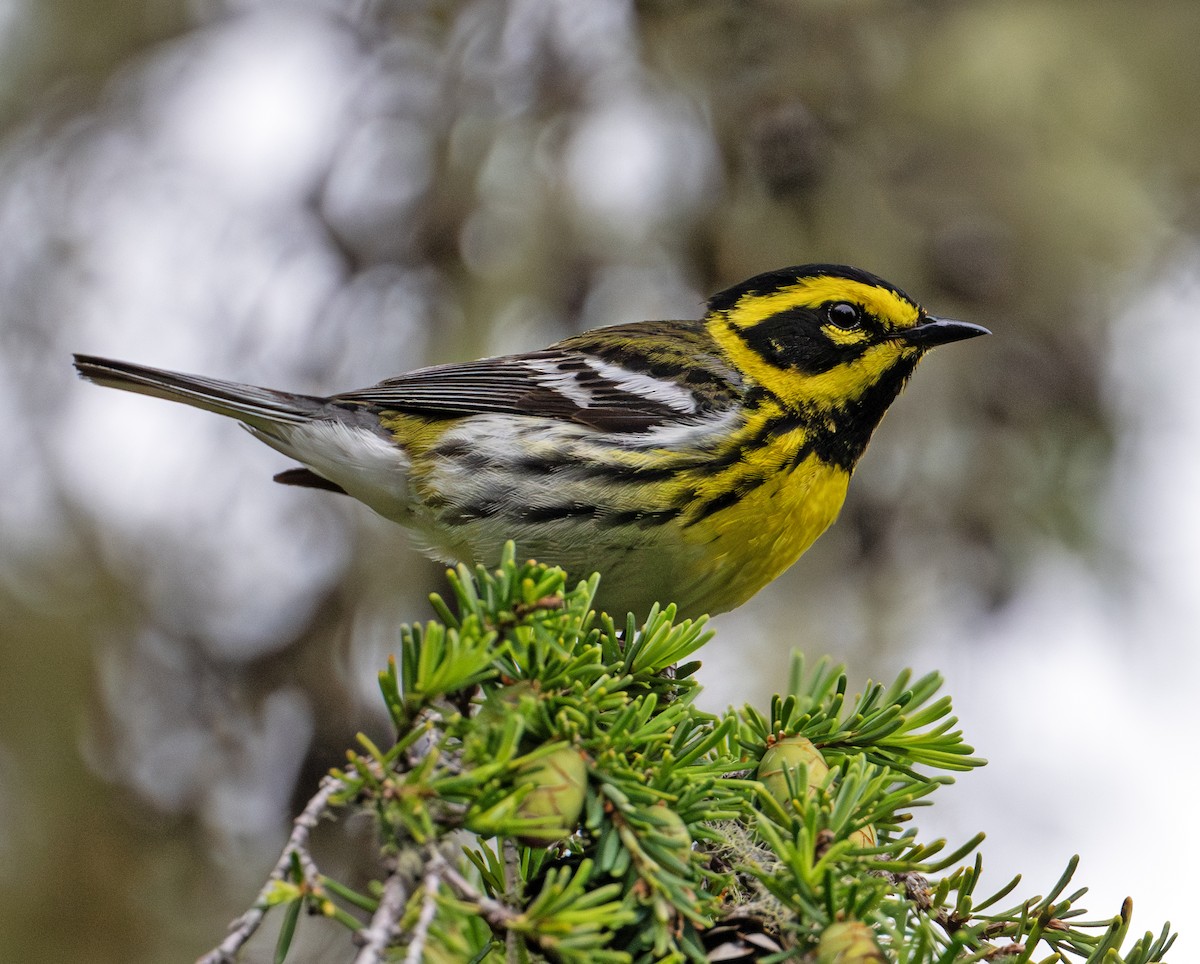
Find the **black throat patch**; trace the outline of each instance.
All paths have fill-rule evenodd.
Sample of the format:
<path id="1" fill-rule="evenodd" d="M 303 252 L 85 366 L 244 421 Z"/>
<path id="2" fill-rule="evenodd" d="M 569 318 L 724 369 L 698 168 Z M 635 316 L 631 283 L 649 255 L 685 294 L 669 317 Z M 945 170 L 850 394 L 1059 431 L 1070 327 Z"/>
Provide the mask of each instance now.
<path id="1" fill-rule="evenodd" d="M 899 361 L 858 398 L 841 407 L 826 411 L 812 412 L 808 448 L 821 459 L 851 473 L 887 410 L 903 388 L 916 366 L 917 358 L 912 357 Z"/>

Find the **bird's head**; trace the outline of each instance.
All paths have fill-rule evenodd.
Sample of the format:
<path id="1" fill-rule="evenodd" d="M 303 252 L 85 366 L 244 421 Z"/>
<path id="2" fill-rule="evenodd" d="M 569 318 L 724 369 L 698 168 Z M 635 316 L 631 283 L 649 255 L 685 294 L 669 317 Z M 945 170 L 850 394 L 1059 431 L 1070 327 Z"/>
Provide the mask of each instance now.
<path id="1" fill-rule="evenodd" d="M 706 318 L 709 331 L 742 372 L 790 407 L 812 410 L 838 410 L 852 406 L 868 394 L 886 394 L 885 406 L 898 392 L 924 352 L 933 346 L 989 333 L 985 327 L 932 316 L 901 290 L 872 274 L 848 266 L 820 264 L 791 267 L 761 274 L 712 296 Z"/>

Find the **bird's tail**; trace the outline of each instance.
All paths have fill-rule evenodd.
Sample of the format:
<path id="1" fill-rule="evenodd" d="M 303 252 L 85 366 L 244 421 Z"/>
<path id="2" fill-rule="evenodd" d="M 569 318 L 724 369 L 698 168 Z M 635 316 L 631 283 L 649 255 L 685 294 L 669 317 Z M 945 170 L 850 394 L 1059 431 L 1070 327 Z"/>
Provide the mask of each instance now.
<path id="1" fill-rule="evenodd" d="M 75 354 L 74 364 L 80 376 L 101 385 L 175 401 L 240 420 L 255 428 L 264 429 L 283 423 L 298 424 L 310 421 L 325 407 L 325 400 L 318 397 L 284 392 L 200 376 L 164 370 L 82 354 Z"/>

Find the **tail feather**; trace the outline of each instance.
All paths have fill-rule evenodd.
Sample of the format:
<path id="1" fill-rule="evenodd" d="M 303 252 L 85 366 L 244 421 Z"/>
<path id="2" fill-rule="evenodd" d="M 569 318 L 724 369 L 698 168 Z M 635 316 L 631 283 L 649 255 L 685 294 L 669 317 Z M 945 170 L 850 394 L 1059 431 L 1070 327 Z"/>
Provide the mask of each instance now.
<path id="1" fill-rule="evenodd" d="M 293 468 L 278 473 L 273 476 L 274 481 L 281 484 L 319 489 L 343 494 L 347 494 L 345 489 L 340 485 L 331 481 L 307 468 Z"/>
<path id="2" fill-rule="evenodd" d="M 178 402 L 237 419 L 259 428 L 283 422 L 299 424 L 312 420 L 325 406 L 325 400 L 319 397 L 290 393 L 183 373 L 175 372 L 83 354 L 74 354 L 74 363 L 79 375 L 98 384 Z"/>

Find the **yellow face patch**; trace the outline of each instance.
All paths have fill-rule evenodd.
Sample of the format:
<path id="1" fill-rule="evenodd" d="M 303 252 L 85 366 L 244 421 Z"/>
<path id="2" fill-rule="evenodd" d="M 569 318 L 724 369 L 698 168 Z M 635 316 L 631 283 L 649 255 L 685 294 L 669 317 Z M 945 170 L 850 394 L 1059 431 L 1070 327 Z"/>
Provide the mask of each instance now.
<path id="1" fill-rule="evenodd" d="M 831 342 L 840 346 L 853 346 L 867 342 L 871 336 L 861 328 L 848 329 L 839 327 L 833 324 L 824 324 L 821 329 Z"/>
<path id="2" fill-rule="evenodd" d="M 906 354 L 915 351 L 899 342 L 888 341 L 872 346 L 854 360 L 818 374 L 806 375 L 792 372 L 779 384 L 764 383 L 790 404 L 804 404 L 817 409 L 845 408 L 846 403 L 858 399 L 865 391 L 873 386 Z"/>

